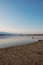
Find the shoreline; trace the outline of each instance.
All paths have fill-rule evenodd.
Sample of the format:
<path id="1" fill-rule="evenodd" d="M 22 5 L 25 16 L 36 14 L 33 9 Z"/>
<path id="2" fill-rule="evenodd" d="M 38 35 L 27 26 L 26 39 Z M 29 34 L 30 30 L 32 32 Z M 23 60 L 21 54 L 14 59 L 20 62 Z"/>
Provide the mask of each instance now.
<path id="1" fill-rule="evenodd" d="M 1 57 L 0 61 L 0 65 L 43 65 L 43 40 L 39 40 L 38 42 L 35 42 L 31 44 L 22 45 L 16 46 L 11 47 L 7 48 L 0 49 L 0 59 Z"/>

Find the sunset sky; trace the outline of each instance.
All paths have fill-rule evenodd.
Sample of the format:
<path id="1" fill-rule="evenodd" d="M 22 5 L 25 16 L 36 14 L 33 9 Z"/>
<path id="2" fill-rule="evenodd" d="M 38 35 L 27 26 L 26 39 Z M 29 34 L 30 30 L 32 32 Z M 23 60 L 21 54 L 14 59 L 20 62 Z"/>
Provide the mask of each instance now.
<path id="1" fill-rule="evenodd" d="M 6 32 L 19 33 L 27 33 L 25 34 L 30 33 L 43 33 L 43 0 L 0 0 L 0 32 Z"/>

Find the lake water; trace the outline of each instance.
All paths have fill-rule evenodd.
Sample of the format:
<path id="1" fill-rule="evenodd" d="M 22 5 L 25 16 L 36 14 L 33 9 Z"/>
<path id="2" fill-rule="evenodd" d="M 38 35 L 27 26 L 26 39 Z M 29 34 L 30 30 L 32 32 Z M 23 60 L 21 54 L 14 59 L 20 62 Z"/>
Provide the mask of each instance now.
<path id="1" fill-rule="evenodd" d="M 0 48 L 4 48 L 13 46 L 22 45 L 34 42 L 37 42 L 39 40 L 43 40 L 43 36 L 17 36 L 10 37 L 6 36 L 8 37 L 4 36 L 1 36 L 0 39 Z M 31 38 L 33 37 L 33 39 Z"/>

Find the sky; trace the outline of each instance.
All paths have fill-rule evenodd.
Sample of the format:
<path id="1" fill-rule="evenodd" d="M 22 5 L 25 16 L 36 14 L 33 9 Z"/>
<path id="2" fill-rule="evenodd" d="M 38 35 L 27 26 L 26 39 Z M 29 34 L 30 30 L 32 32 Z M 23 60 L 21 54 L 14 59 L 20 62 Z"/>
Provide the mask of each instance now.
<path id="1" fill-rule="evenodd" d="M 0 0 L 0 32 L 6 32 L 19 33 L 27 33 L 25 34 L 34 33 L 43 33 L 43 0 Z"/>

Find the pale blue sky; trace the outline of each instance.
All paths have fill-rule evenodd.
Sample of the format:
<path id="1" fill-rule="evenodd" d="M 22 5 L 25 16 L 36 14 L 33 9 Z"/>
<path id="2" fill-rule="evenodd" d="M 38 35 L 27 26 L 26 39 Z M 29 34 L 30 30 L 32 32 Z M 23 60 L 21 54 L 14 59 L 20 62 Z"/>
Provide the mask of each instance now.
<path id="1" fill-rule="evenodd" d="M 0 31 L 8 32 L 19 33 L 43 33 L 43 0 L 0 0 Z"/>

